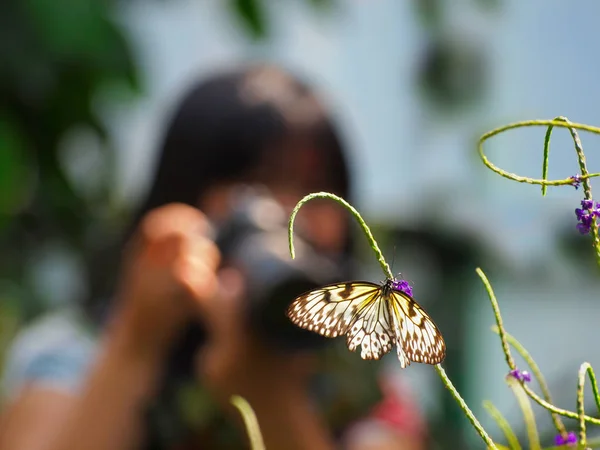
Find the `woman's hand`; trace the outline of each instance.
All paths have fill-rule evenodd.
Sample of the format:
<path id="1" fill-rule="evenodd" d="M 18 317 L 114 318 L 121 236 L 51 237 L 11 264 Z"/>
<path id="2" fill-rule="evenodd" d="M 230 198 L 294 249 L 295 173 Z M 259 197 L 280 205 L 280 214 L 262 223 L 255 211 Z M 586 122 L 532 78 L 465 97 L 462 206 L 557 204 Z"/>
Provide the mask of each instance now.
<path id="1" fill-rule="evenodd" d="M 126 251 L 124 264 L 118 296 L 120 304 L 113 324 L 122 329 L 137 351 L 143 352 L 166 351 L 178 331 L 191 319 L 197 316 L 197 304 L 213 298 L 217 292 L 218 282 L 216 271 L 220 261 L 220 254 L 214 242 L 208 237 L 209 225 L 203 214 L 198 209 L 182 204 L 170 204 L 151 211 L 142 221 Z"/>
<path id="2" fill-rule="evenodd" d="M 197 356 L 197 364 L 198 374 L 202 382 L 206 384 L 216 397 L 228 403 L 230 396 L 235 394 L 250 397 L 272 393 L 276 390 L 292 388 L 299 391 L 304 390 L 304 385 L 313 366 L 312 361 L 313 355 L 296 353 L 284 352 L 277 348 L 277 343 L 266 342 L 256 337 L 247 320 L 247 313 L 244 280 L 240 272 L 233 268 L 225 268 L 219 274 L 219 290 L 217 295 L 203 300 L 198 303 L 200 314 L 208 329 L 208 341 Z"/>
<path id="3" fill-rule="evenodd" d="M 267 343 L 257 338 L 249 327 L 246 317 L 244 281 L 240 273 L 234 269 L 228 268 L 221 271 L 218 295 L 206 298 L 198 303 L 199 311 L 209 330 L 208 341 L 198 354 L 197 365 L 200 380 L 225 409 L 236 419 L 240 419 L 239 411 L 233 409 L 230 403 L 231 395 L 240 395 L 249 402 L 257 416 L 266 448 L 296 450 L 330 450 L 334 448 L 329 431 L 321 421 L 318 413 L 314 408 L 308 390 L 308 379 L 314 368 L 314 355 L 280 351 L 275 343 Z"/>

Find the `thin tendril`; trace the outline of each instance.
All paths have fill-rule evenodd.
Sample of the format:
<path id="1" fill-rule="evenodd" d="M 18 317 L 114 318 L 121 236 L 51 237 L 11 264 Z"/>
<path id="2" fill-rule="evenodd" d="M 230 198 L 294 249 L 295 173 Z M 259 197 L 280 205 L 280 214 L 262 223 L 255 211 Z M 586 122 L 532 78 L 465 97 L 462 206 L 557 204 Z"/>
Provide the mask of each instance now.
<path id="1" fill-rule="evenodd" d="M 542 173 L 542 179 L 546 181 L 547 179 L 549 163 L 550 139 L 554 125 L 549 125 L 545 135 L 544 142 L 543 156 Z M 545 196 L 547 191 L 547 185 L 543 183 L 542 188 L 542 196 Z"/>
<path id="2" fill-rule="evenodd" d="M 583 178 L 588 175 L 589 175 L 586 164 L 586 160 L 581 141 L 575 129 L 570 126 L 569 130 L 573 139 L 578 161 L 580 168 L 581 176 L 585 198 L 590 200 L 593 198 L 592 193 L 591 183 L 589 178 Z M 600 266 L 600 238 L 597 224 L 596 217 L 592 215 L 591 231 L 594 249 L 596 250 L 596 260 L 598 265 Z M 561 117 L 560 119 L 570 124 L 568 119 Z"/>
<path id="3" fill-rule="evenodd" d="M 577 398 L 577 406 L 579 422 L 579 439 L 581 447 L 585 447 L 587 439 L 586 434 L 586 428 L 584 406 L 584 393 L 585 375 L 588 375 L 592 389 L 592 392 L 598 409 L 600 412 L 600 396 L 594 372 L 590 364 L 585 361 L 580 367 L 578 375 Z"/>
<path id="4" fill-rule="evenodd" d="M 528 387 L 529 386 L 523 385 L 524 389 L 531 399 L 547 410 L 562 416 L 578 420 L 581 418 L 578 413 L 563 409 L 557 407 L 547 402 Z M 600 419 L 599 419 L 585 415 L 582 417 L 585 421 L 596 425 L 600 425 Z"/>
<path id="5" fill-rule="evenodd" d="M 542 195 L 546 194 L 547 186 L 569 185 L 573 184 L 573 177 L 560 180 L 547 180 L 549 162 L 550 140 L 551 134 L 555 126 L 568 129 L 573 140 L 581 174 L 579 178 L 583 185 L 584 194 L 586 199 L 592 200 L 592 192 L 590 178 L 600 176 L 600 172 L 591 174 L 587 171 L 586 160 L 577 129 L 600 134 L 600 128 L 571 122 L 565 117 L 560 116 L 552 120 L 535 120 L 512 123 L 488 132 L 481 136 L 478 146 L 478 152 L 483 162 L 488 168 L 504 178 L 523 183 L 542 185 Z M 542 173 L 542 179 L 536 179 L 517 175 L 503 170 L 491 163 L 484 153 L 483 146 L 486 140 L 505 131 L 517 128 L 530 126 L 548 126 L 544 141 Z M 592 215 L 590 229 L 597 264 L 600 268 L 600 233 L 597 226 L 596 217 Z"/>
<path id="6" fill-rule="evenodd" d="M 515 181 L 535 185 L 545 185 L 549 186 L 570 185 L 574 182 L 571 178 L 556 180 L 537 179 L 520 176 L 504 170 L 491 163 L 484 153 L 483 148 L 485 142 L 490 138 L 508 130 L 524 127 L 539 126 L 557 126 L 557 127 L 578 129 L 600 134 L 600 128 L 578 123 L 567 123 L 562 120 L 532 120 L 509 124 L 490 131 L 482 135 L 478 144 L 478 152 L 485 166 L 502 177 Z M 583 173 L 580 177 L 582 181 L 586 179 L 600 176 L 599 172 L 585 175 Z"/>
<path id="7" fill-rule="evenodd" d="M 517 437 L 506 419 L 502 414 L 495 406 L 492 402 L 488 401 L 484 401 L 483 406 L 488 412 L 495 421 L 504 434 L 508 442 L 508 444 L 511 450 L 522 450 L 522 448 Z"/>
<path id="8" fill-rule="evenodd" d="M 481 268 L 477 268 L 476 272 L 481 279 L 489 296 L 493 311 L 499 331 L 503 351 L 505 358 L 510 370 L 515 370 L 516 366 L 514 362 L 506 336 L 506 334 L 500 312 L 498 303 L 490 283 L 487 277 Z"/>
<path id="9" fill-rule="evenodd" d="M 511 389 L 516 397 L 523 414 L 526 426 L 530 450 L 541 450 L 541 446 L 539 440 L 539 435 L 538 433 L 534 415 L 529 398 L 524 391 L 523 384 L 516 379 L 509 375 L 506 380 Z"/>
<path id="10" fill-rule="evenodd" d="M 295 257 L 295 251 L 293 243 L 293 227 L 295 218 L 300 208 L 309 201 L 318 198 L 327 198 L 335 201 L 349 210 L 358 222 L 366 236 L 369 244 L 375 253 L 378 261 L 387 277 L 391 279 L 394 278 L 391 270 L 384 257 L 382 252 L 379 247 L 368 226 L 357 210 L 343 199 L 333 194 L 325 192 L 321 192 L 317 193 L 313 193 L 306 196 L 297 203 L 291 214 L 289 222 L 288 231 L 289 248 L 291 257 L 293 260 Z"/>
<path id="11" fill-rule="evenodd" d="M 480 423 L 452 383 L 441 365 L 437 364 L 435 368 L 442 381 L 445 386 L 451 393 L 477 432 L 487 445 L 489 449 L 497 449 L 496 445 Z"/>

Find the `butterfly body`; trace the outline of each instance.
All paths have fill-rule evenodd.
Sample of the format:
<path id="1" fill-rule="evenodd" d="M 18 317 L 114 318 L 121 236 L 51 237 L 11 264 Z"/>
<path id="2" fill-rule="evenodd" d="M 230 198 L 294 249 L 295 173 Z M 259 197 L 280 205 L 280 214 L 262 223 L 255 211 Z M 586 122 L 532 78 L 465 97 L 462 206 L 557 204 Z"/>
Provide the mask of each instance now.
<path id="1" fill-rule="evenodd" d="M 298 296 L 288 307 L 287 314 L 291 321 L 298 326 L 331 338 L 345 335 L 348 348 L 353 351 L 360 347 L 362 359 L 378 360 L 396 345 L 400 364 L 403 368 L 409 365 L 411 361 L 437 365 L 445 358 L 446 348 L 442 335 L 427 313 L 422 309 L 412 297 L 397 288 L 398 280 L 387 279 L 382 285 L 364 281 L 356 281 L 331 284 Z"/>

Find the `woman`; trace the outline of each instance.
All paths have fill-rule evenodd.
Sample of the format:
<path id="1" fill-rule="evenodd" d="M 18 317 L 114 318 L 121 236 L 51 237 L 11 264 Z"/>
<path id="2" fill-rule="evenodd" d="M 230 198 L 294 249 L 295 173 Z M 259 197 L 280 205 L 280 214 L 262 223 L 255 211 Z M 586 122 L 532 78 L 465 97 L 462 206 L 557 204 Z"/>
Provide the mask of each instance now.
<path id="1" fill-rule="evenodd" d="M 278 68 L 258 65 L 212 77 L 196 86 L 183 100 L 168 129 L 151 189 L 126 236 L 127 243 L 117 283 L 109 283 L 111 303 L 99 309 L 105 323 L 97 338 L 84 330 L 78 316 L 54 316 L 23 332 L 15 342 L 8 363 L 7 376 L 11 399 L 0 423 L 0 450 L 132 449 L 141 447 L 179 449 L 228 447 L 215 431 L 215 421 L 206 421 L 192 433 L 171 433 L 171 439 L 155 433 L 161 418 L 183 416 L 174 400 L 181 391 L 182 370 L 172 361 L 189 360 L 196 354 L 196 385 L 201 384 L 223 412 L 239 423 L 239 416 L 228 403 L 232 394 L 244 396 L 256 411 L 267 449 L 335 449 L 334 428 L 316 411 L 311 381 L 316 368 L 315 352 L 280 353 L 248 328 L 244 310 L 247 281 L 240 270 L 223 264 L 210 227 L 227 221 L 230 203 L 240 184 L 262 184 L 288 213 L 300 198 L 312 191 L 329 191 L 349 199 L 349 176 L 341 141 L 322 105 L 307 86 Z M 298 219 L 306 238 L 318 253 L 337 259 L 348 259 L 351 246 L 348 214 L 332 202 L 317 202 L 306 205 Z M 419 448 L 420 436 L 402 435 L 389 426 L 377 434 L 380 443 L 371 446 L 365 441 L 361 448 Z M 206 325 L 206 342 L 197 349 L 185 344 L 186 329 L 198 320 Z M 387 397 L 387 410 L 399 409 L 392 395 Z M 355 427 L 352 442 L 361 442 L 360 434 Z M 233 441 L 228 448 L 239 448 L 239 441 Z M 364 377 L 360 382 L 375 384 Z"/>

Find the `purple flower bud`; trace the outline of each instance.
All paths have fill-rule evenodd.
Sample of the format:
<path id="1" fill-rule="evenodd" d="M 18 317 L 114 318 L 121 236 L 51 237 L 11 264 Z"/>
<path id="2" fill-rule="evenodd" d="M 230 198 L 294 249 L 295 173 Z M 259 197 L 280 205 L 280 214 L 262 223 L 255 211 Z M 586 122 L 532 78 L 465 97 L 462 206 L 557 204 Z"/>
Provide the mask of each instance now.
<path id="1" fill-rule="evenodd" d="M 509 375 L 521 382 L 530 382 L 531 380 L 531 375 L 529 372 L 525 371 L 521 371 L 517 369 L 516 369 L 509 371 Z"/>
<path id="2" fill-rule="evenodd" d="M 593 219 L 593 216 L 590 214 L 585 214 L 581 219 L 581 223 L 589 227 L 591 227 Z"/>
<path id="3" fill-rule="evenodd" d="M 575 214 L 579 223 L 576 226 L 577 230 L 582 234 L 588 234 L 595 225 L 595 219 L 600 216 L 600 203 L 595 202 L 591 199 L 583 199 L 581 203 L 582 208 L 575 208 Z"/>
<path id="4" fill-rule="evenodd" d="M 560 446 L 564 445 L 571 446 L 576 444 L 577 442 L 577 437 L 575 433 L 571 431 L 568 433 L 566 438 L 564 437 L 560 434 L 556 435 L 554 440 L 556 446 Z"/>
<path id="5" fill-rule="evenodd" d="M 392 285 L 393 289 L 400 291 L 412 297 L 413 296 L 413 292 L 412 288 L 406 280 L 395 280 Z"/>
<path id="6" fill-rule="evenodd" d="M 570 177 L 569 178 L 574 181 L 571 182 L 572 186 L 575 187 L 576 191 L 579 187 L 581 182 L 581 179 L 579 175 L 578 174 Z"/>
<path id="7" fill-rule="evenodd" d="M 582 234 L 588 234 L 590 231 L 590 226 L 582 223 L 578 223 L 576 226 L 577 230 Z"/>
<path id="8" fill-rule="evenodd" d="M 509 372 L 509 375 L 520 381 L 521 379 L 521 374 L 519 370 L 518 369 L 514 369 Z"/>

